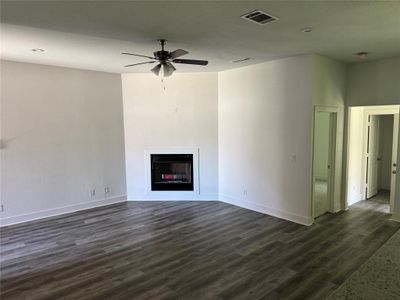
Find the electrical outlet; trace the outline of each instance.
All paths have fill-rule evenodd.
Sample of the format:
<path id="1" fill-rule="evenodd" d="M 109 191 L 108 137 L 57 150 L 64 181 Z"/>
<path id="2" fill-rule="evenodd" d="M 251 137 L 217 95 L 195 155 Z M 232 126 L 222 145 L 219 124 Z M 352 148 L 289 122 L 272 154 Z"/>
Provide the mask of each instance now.
<path id="1" fill-rule="evenodd" d="M 244 189 L 243 194 L 245 196 L 247 196 L 247 189 Z"/>
<path id="2" fill-rule="evenodd" d="M 4 210 L 4 205 L 2 204 L 0 204 L 0 212 L 3 212 Z"/>
<path id="3" fill-rule="evenodd" d="M 105 187 L 104 189 L 104 193 L 107 194 L 110 192 L 110 188 L 109 187 Z"/>
<path id="4" fill-rule="evenodd" d="M 95 197 L 96 194 L 95 189 L 91 189 L 90 192 L 90 197 Z"/>

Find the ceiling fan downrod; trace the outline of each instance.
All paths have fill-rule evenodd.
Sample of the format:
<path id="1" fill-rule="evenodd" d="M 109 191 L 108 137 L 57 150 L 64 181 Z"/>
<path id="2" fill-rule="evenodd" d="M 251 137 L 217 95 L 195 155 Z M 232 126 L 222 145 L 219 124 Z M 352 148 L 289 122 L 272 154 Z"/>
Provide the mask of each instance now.
<path id="1" fill-rule="evenodd" d="M 158 40 L 160 43 L 161 47 L 161 51 L 165 51 L 165 49 L 164 48 L 167 41 L 166 39 L 158 39 Z"/>

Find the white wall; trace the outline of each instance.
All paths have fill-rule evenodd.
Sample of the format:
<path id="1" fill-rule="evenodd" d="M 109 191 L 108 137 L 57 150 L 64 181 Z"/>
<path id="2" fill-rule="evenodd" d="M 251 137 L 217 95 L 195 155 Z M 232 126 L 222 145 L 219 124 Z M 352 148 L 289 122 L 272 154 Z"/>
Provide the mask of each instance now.
<path id="1" fill-rule="evenodd" d="M 386 115 L 380 116 L 379 129 L 380 133 L 379 134 L 379 156 L 381 160 L 379 164 L 379 189 L 390 190 L 391 181 L 392 161 L 393 127 L 393 115 Z"/>
<path id="2" fill-rule="evenodd" d="M 219 191 L 221 200 L 300 223 L 311 224 L 311 168 L 310 170 L 312 103 L 312 56 L 307 55 L 278 60 L 252 66 L 226 71 L 219 73 L 219 109 L 218 113 L 219 135 Z"/>
<path id="3" fill-rule="evenodd" d="M 126 162 L 124 155 L 124 130 L 122 120 L 121 80 L 120 75 L 2 61 L 1 122 L 1 135 L 3 147 L 1 151 L 0 193 L 5 209 L 1 214 L 1 224 L 58 213 L 121 200 L 126 193 L 124 164 L 127 169 L 126 183 L 130 200 L 166 199 L 174 200 L 187 199 L 219 199 L 297 222 L 309 224 L 311 215 L 311 167 L 312 107 L 317 105 L 338 107 L 338 129 L 336 153 L 335 210 L 341 209 L 341 196 L 344 111 L 344 91 L 347 86 L 346 106 L 400 104 L 400 57 L 352 64 L 347 67 L 343 64 L 318 55 L 309 55 L 278 60 L 219 73 L 177 74 L 167 80 L 165 92 L 158 78 L 151 74 L 122 74 L 123 82 Z M 200 148 L 200 194 L 189 197 L 176 193 L 160 197 L 146 193 L 144 181 L 145 167 L 144 151 L 155 148 L 159 149 L 184 148 Z M 360 187 L 352 187 L 347 195 L 350 204 L 359 197 Z M 396 214 L 400 217 L 400 192 L 395 203 Z M 356 165 L 350 176 L 360 177 Z M 95 188 L 97 192 L 95 197 L 89 197 L 89 190 Z M 111 188 L 110 195 L 104 195 L 104 185 Z"/>
<path id="4" fill-rule="evenodd" d="M 203 199 L 214 200 L 218 199 L 218 107 L 218 78 L 216 73 L 200 73 L 194 74 L 178 73 L 166 79 L 166 87 L 164 91 L 160 78 L 150 74 L 122 74 L 124 110 L 126 162 L 128 200 L 152 200 L 156 199 L 175 200 L 198 200 Z M 200 180 L 200 194 L 189 195 L 183 192 L 157 192 L 147 193 L 145 186 L 145 151 L 153 149 L 181 149 L 183 148 L 198 148 L 200 152 L 199 158 Z"/>
<path id="5" fill-rule="evenodd" d="M 366 62 L 349 64 L 348 69 L 348 77 L 346 97 L 346 104 L 350 106 L 365 105 L 375 105 L 396 104 L 400 104 L 400 56 L 398 57 L 378 60 Z"/>
<path id="6" fill-rule="evenodd" d="M 347 200 L 349 206 L 365 198 L 365 187 L 363 183 L 365 177 L 363 173 L 363 153 L 364 131 L 364 109 L 361 107 L 355 107 L 351 108 L 350 115 L 349 147 L 348 160 L 348 172 L 347 183 L 348 187 L 347 192 Z"/>
<path id="7" fill-rule="evenodd" d="M 346 64 L 318 55 L 313 55 L 313 71 L 312 96 L 313 106 L 327 106 L 335 109 L 337 113 L 336 141 L 335 160 L 335 173 L 333 195 L 333 204 L 332 208 L 334 212 L 344 208 L 344 203 L 342 195 L 342 180 L 343 176 L 342 172 L 343 158 L 344 119 L 345 94 L 346 90 Z"/>
<path id="8" fill-rule="evenodd" d="M 1 61 L 1 137 L 3 144 L 1 151 L 1 200 L 5 208 L 1 215 L 1 224 L 17 222 L 124 200 L 126 195 L 125 180 L 123 124 L 121 85 L 120 75 L 115 74 L 13 62 Z M 110 193 L 105 195 L 104 186 L 110 187 Z M 96 189 L 95 197 L 90 196 L 90 189 Z"/>

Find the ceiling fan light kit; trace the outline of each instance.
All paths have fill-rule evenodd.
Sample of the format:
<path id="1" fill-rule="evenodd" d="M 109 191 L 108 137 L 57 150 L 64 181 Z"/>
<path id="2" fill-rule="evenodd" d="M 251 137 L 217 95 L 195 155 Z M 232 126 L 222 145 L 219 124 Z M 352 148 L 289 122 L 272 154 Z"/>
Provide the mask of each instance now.
<path id="1" fill-rule="evenodd" d="M 158 65 L 151 69 L 151 73 L 152 71 L 155 75 L 163 77 L 167 77 L 171 76 L 176 69 L 170 62 L 167 62 L 163 63 L 159 63 Z"/>
<path id="2" fill-rule="evenodd" d="M 121 54 L 145 58 L 150 59 L 150 61 L 126 65 L 124 67 L 129 67 L 141 65 L 146 64 L 152 64 L 158 62 L 156 66 L 151 69 L 151 72 L 158 76 L 165 77 L 171 76 L 176 69 L 172 63 L 176 63 L 196 65 L 204 66 L 208 65 L 208 61 L 202 60 L 187 59 L 183 59 L 177 58 L 190 53 L 187 51 L 182 49 L 178 49 L 174 51 L 166 51 L 165 49 L 166 39 L 159 39 L 161 50 L 153 52 L 153 56 L 149 56 L 124 52 Z"/>

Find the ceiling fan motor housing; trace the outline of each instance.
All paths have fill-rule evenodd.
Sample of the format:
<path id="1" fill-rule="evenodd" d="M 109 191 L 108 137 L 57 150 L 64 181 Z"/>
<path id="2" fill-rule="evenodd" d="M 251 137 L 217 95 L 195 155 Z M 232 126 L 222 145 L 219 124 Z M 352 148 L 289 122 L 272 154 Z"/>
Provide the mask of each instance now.
<path id="1" fill-rule="evenodd" d="M 156 51 L 153 53 L 154 57 L 158 59 L 160 61 L 165 61 L 169 59 L 170 58 L 170 54 L 169 52 L 164 50 L 159 50 L 161 51 Z"/>

